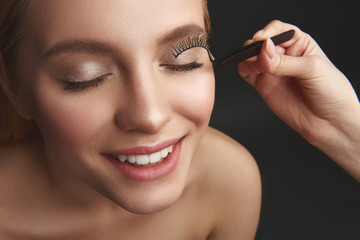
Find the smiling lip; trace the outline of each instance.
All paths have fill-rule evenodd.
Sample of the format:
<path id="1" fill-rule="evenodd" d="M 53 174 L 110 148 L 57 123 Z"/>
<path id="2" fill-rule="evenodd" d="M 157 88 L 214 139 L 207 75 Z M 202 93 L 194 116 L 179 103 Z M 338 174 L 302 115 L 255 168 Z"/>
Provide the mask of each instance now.
<path id="1" fill-rule="evenodd" d="M 158 179 L 166 176 L 170 174 L 176 167 L 180 159 L 182 138 L 180 139 L 175 139 L 163 142 L 159 144 L 152 146 L 143 146 L 132 148 L 127 149 L 106 154 L 108 158 L 113 165 L 121 174 L 129 179 L 137 181 L 150 181 Z M 158 163 L 152 165 L 140 166 L 136 166 L 127 162 L 122 162 L 113 156 L 126 155 L 149 155 L 162 150 L 170 146 L 173 146 L 173 150 L 168 156 Z"/>
<path id="2" fill-rule="evenodd" d="M 142 146 L 131 148 L 126 149 L 118 151 L 112 152 L 109 154 L 114 155 L 146 155 L 154 153 L 166 148 L 172 145 L 174 145 L 178 142 L 182 140 L 180 139 L 173 139 L 171 140 L 165 141 L 161 143 L 151 146 Z"/>

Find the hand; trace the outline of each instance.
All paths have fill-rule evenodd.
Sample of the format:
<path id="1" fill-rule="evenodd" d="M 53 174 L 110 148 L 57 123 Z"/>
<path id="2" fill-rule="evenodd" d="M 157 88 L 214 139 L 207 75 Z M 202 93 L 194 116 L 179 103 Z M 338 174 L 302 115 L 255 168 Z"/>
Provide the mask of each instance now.
<path id="1" fill-rule="evenodd" d="M 330 61 L 311 37 L 294 26 L 278 21 L 273 21 L 254 35 L 253 39 L 244 44 L 249 44 L 255 41 L 265 40 L 259 55 L 244 62 L 239 63 L 238 68 L 239 74 L 256 89 L 274 113 L 312 144 L 320 149 L 360 181 L 360 132 L 360 106 L 357 96 L 348 80 Z M 295 30 L 294 39 L 275 47 L 269 38 L 275 35 L 291 29 Z"/>

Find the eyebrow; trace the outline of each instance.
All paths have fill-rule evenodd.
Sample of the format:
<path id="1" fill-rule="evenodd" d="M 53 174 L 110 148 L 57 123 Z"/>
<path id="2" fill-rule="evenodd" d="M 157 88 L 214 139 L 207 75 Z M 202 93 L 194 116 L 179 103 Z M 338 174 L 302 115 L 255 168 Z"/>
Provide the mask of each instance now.
<path id="1" fill-rule="evenodd" d="M 74 40 L 68 40 L 60 42 L 51 47 L 47 50 L 46 50 L 44 54 L 44 58 L 47 58 L 51 56 L 55 56 L 63 53 L 82 52 L 109 52 L 111 51 L 111 47 L 103 43 L 91 40 L 84 40 L 76 39 Z"/>
<path id="2" fill-rule="evenodd" d="M 110 52 L 114 49 L 105 43 L 92 40 L 73 39 L 75 40 L 67 40 L 57 43 L 53 46 L 46 50 L 44 54 L 44 58 L 50 58 L 48 57 L 59 55 L 63 53 L 71 53 L 78 52 L 76 53 L 86 52 L 90 53 L 103 52 Z M 192 24 L 188 24 L 177 27 L 169 32 L 160 37 L 158 41 L 158 45 L 163 45 L 167 43 L 176 41 L 191 35 L 200 34 L 205 34 L 207 33 L 204 28 L 203 28 L 198 25 Z"/>

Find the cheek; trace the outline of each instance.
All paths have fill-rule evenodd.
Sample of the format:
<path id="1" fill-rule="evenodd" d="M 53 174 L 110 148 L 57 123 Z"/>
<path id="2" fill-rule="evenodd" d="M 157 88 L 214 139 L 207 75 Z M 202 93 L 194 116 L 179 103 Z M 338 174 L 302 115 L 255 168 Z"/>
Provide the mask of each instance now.
<path id="1" fill-rule="evenodd" d="M 49 91 L 43 91 L 36 96 L 41 96 L 41 98 L 35 97 L 35 119 L 43 136 L 48 143 L 54 145 L 60 145 L 59 147 L 67 146 L 69 150 L 74 147 L 77 147 L 88 144 L 97 139 L 101 131 L 107 120 L 108 116 L 106 109 L 102 108 L 101 98 L 83 98 L 80 96 L 69 96 L 65 97 Z"/>
<path id="2" fill-rule="evenodd" d="M 208 124 L 212 111 L 214 103 L 215 82 L 214 77 L 213 71 L 208 70 L 210 71 L 202 72 L 198 74 L 194 74 L 193 76 L 183 80 L 181 85 L 177 86 L 176 91 L 177 94 L 172 94 L 176 102 L 175 106 L 178 113 L 195 123 L 197 125 Z"/>
<path id="3" fill-rule="evenodd" d="M 41 73 L 39 66 L 36 65 L 34 59 L 21 58 L 20 66 L 31 66 L 21 73 L 20 78 L 24 80 L 21 85 L 22 96 L 23 94 L 26 107 L 31 114 L 47 144 L 51 145 L 53 149 L 59 148 L 59 150 L 64 152 L 75 148 L 90 142 L 98 136 L 101 130 L 101 126 L 105 125 L 105 121 L 109 118 L 109 109 L 103 108 L 108 105 L 107 99 L 102 98 L 95 94 L 91 96 L 78 94 L 64 91 L 62 86 L 60 86 L 45 74 Z M 24 47 L 25 56 L 32 56 L 35 54 L 26 49 L 34 49 L 29 47 Z M 28 64 L 34 63 L 32 66 Z"/>

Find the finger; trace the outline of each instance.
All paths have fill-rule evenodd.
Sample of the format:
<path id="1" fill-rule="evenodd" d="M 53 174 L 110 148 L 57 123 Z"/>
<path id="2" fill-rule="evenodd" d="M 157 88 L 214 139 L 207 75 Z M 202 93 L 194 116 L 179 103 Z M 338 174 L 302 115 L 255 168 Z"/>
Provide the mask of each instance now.
<path id="1" fill-rule="evenodd" d="M 307 50 L 310 49 L 315 50 L 317 45 L 315 41 L 307 34 L 303 32 L 297 27 L 293 25 L 279 21 L 280 20 L 274 20 L 267 25 L 261 30 L 255 34 L 253 40 L 256 41 L 263 41 L 274 36 L 286 31 L 295 30 L 295 33 L 292 39 L 279 45 L 285 49 L 287 55 L 296 56 L 302 56 L 310 54 Z"/>
<path id="2" fill-rule="evenodd" d="M 256 83 L 256 79 L 257 77 L 261 72 L 257 65 L 256 60 L 254 61 L 246 60 L 248 61 L 243 61 L 238 64 L 238 71 L 240 76 L 247 82 L 252 86 L 254 87 Z"/>
<path id="3" fill-rule="evenodd" d="M 288 51 L 284 48 L 280 46 L 276 46 L 275 49 L 276 47 L 276 52 L 283 55 L 287 53 L 285 52 Z"/>
<path id="4" fill-rule="evenodd" d="M 245 61 L 240 62 L 238 65 L 238 71 L 241 77 L 245 80 L 251 85 L 254 86 L 256 82 L 256 79 L 258 75 L 264 72 L 258 65 L 257 60 L 257 58 L 259 57 L 255 56 L 251 58 L 250 58 Z M 276 50 L 278 53 L 279 54 L 285 54 L 285 49 L 281 47 L 277 46 L 276 45 Z"/>
<path id="5" fill-rule="evenodd" d="M 262 29 L 256 33 L 254 35 L 252 40 L 255 41 L 262 41 L 284 32 L 291 30 L 295 30 L 295 34 L 293 38 L 290 41 L 286 42 L 288 46 L 294 43 L 292 42 L 296 42 L 297 37 L 299 36 L 301 32 L 300 29 L 293 25 L 282 22 L 278 20 L 273 20 L 275 21 L 272 21 L 268 24 Z M 282 45 L 286 43 L 281 44 Z"/>
<path id="6" fill-rule="evenodd" d="M 254 42 L 252 39 L 247 39 L 249 40 L 246 40 L 242 46 L 244 47 L 245 46 L 249 45 Z"/>
<path id="7" fill-rule="evenodd" d="M 317 68 L 315 66 L 322 62 L 318 56 L 297 57 L 280 54 L 276 51 L 274 44 L 271 39 L 267 39 L 262 46 L 261 50 L 258 56 L 257 64 L 261 71 L 274 75 L 283 76 L 295 77 L 299 79 L 309 79 L 317 77 L 317 71 L 313 70 Z"/>
<path id="8" fill-rule="evenodd" d="M 286 50 L 286 55 L 295 56 L 300 56 L 317 55 L 325 59 L 327 59 L 326 55 L 322 51 L 314 39 L 308 34 L 302 31 L 297 27 L 293 25 L 279 21 L 280 20 L 274 20 L 267 25 L 261 30 L 256 33 L 253 38 L 254 41 L 263 41 L 274 36 L 278 34 L 292 29 L 295 30 L 294 37 L 290 40 L 286 42 L 278 45 L 282 47 Z"/>

